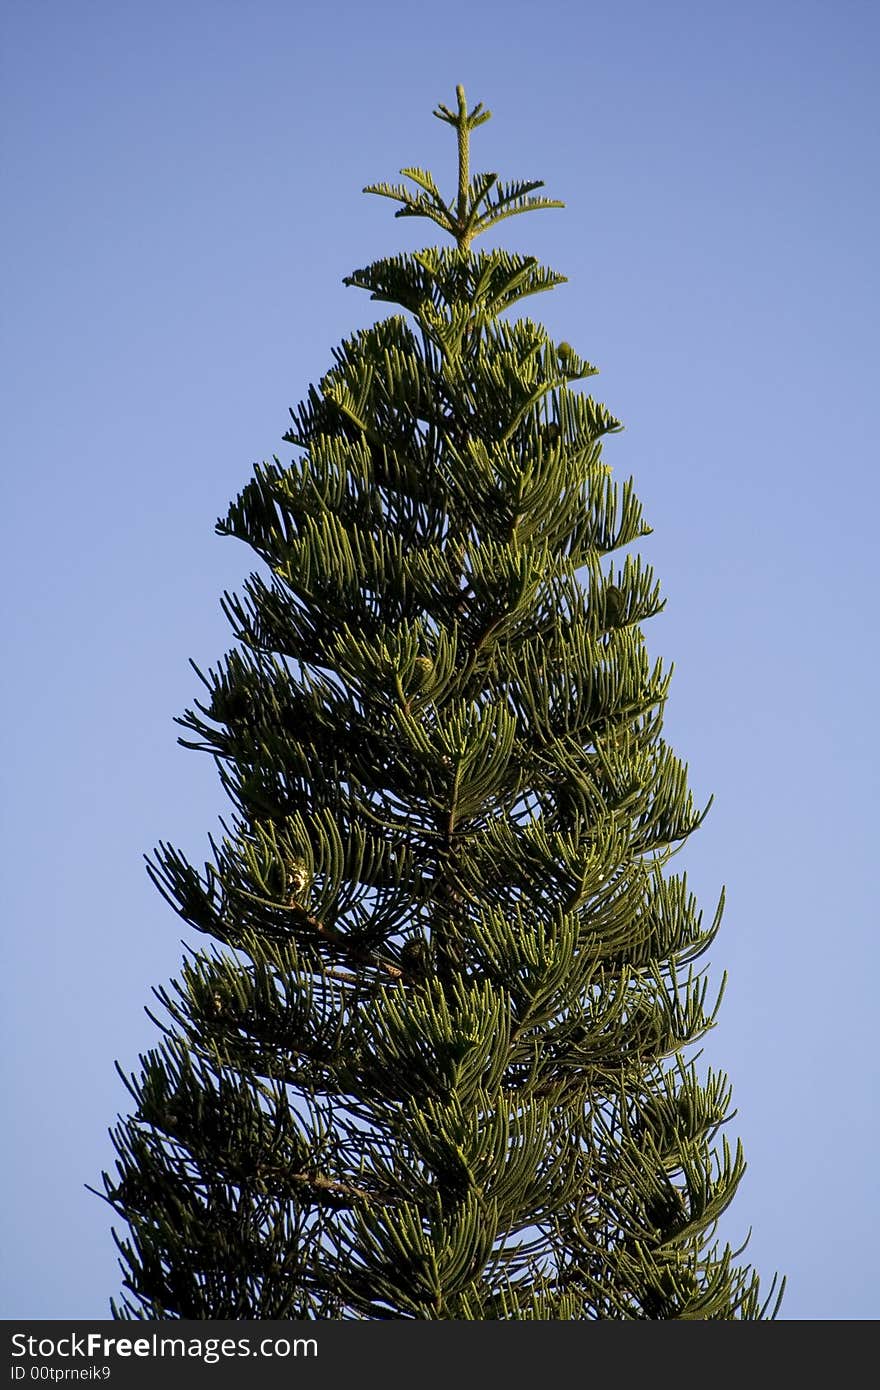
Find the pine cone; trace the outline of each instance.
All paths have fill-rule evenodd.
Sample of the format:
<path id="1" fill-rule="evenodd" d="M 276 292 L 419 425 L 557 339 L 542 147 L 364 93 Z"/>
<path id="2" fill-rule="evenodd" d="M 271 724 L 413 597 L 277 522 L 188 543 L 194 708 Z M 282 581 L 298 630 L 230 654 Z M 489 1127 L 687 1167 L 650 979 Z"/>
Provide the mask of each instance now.
<path id="1" fill-rule="evenodd" d="M 287 884 L 290 897 L 292 901 L 300 900 L 307 891 L 311 883 L 311 876 L 306 863 L 302 858 L 297 858 L 288 865 Z"/>

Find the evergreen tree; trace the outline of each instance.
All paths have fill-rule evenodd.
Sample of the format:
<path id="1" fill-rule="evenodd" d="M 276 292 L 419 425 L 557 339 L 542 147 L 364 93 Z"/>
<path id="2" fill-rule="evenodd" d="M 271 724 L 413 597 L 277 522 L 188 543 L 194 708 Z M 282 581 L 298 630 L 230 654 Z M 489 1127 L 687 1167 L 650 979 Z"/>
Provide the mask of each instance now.
<path id="1" fill-rule="evenodd" d="M 135 1110 L 112 1131 L 118 1162 L 102 1193 L 129 1228 L 118 1240 L 126 1293 L 110 1307 L 117 1318 L 262 1319 L 757 1319 L 775 1316 L 779 1301 L 714 1233 L 743 1173 L 743 1154 L 718 1135 L 731 1110 L 726 1076 L 697 1070 L 689 1049 L 712 1025 L 718 1006 L 698 961 L 716 935 L 721 909 L 707 926 L 683 877 L 668 873 L 668 858 L 700 823 L 682 765 L 660 735 L 669 676 L 647 656 L 640 624 L 663 607 L 652 572 L 638 558 L 608 559 L 650 532 L 630 481 L 618 486 L 601 458 L 601 439 L 620 425 L 578 385 L 596 369 L 531 319 L 506 313 L 565 279 L 526 255 L 471 249 L 474 238 L 510 215 L 563 204 L 536 194 L 543 185 L 469 173 L 469 134 L 491 115 L 457 89 L 457 108 L 434 111 L 458 134 L 458 195 L 447 204 L 428 171 L 403 169 L 409 184 L 365 189 L 400 202 L 397 217 L 428 217 L 455 244 L 379 260 L 346 280 L 396 311 L 335 349 L 335 363 L 292 415 L 293 462 L 261 464 L 217 530 L 245 541 L 265 565 L 223 603 L 238 644 L 202 680 L 208 694 L 181 718 L 186 746 L 211 752 L 234 810 L 201 872 L 165 843 L 148 863 L 155 883 L 185 921 L 216 944 L 188 955 L 174 984 L 160 991 L 162 1040 L 127 1081 Z"/>

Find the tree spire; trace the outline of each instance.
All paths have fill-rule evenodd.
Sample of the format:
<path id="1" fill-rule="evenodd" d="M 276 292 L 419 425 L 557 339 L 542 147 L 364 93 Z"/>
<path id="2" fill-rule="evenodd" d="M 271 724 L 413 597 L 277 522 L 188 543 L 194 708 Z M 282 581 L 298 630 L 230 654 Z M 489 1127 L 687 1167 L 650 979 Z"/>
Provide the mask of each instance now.
<path id="1" fill-rule="evenodd" d="M 470 131 L 491 118 L 491 111 L 482 109 L 482 104 L 478 103 L 473 112 L 468 113 L 466 97 L 464 88 L 460 83 L 456 89 L 458 104 L 458 112 L 454 115 L 445 105 L 440 104 L 433 115 L 455 126 L 458 134 L 458 150 L 459 170 L 457 207 L 459 228 L 466 227 L 468 215 L 468 194 L 470 178 L 469 167 L 469 141 Z M 466 244 L 463 234 L 459 233 L 459 246 L 463 248 Z"/>
<path id="2" fill-rule="evenodd" d="M 420 192 L 414 193 L 405 186 L 382 183 L 367 185 L 363 191 L 389 197 L 402 204 L 395 215 L 399 217 L 416 216 L 427 217 L 453 236 L 460 250 L 467 251 L 473 238 L 507 217 L 530 210 L 564 207 L 562 200 L 529 196 L 544 185 L 542 180 L 499 183 L 499 174 L 492 172 L 470 176 L 470 131 L 490 119 L 492 113 L 479 102 L 469 113 L 464 88 L 460 83 L 456 88 L 458 109 L 454 112 L 441 102 L 432 114 L 456 128 L 458 147 L 458 181 L 457 196 L 454 202 L 444 202 L 433 176 L 419 166 L 400 169 L 401 174 L 416 184 Z"/>

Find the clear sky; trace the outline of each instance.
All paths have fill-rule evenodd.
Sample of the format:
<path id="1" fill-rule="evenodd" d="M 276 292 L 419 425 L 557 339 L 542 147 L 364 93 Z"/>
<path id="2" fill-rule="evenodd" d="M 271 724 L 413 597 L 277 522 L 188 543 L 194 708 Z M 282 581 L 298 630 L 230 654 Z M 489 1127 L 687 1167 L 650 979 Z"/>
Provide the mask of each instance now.
<path id="1" fill-rule="evenodd" d="M 33 0 L 3 7 L 0 85 L 3 181 L 2 437 L 5 678 L 1 688 L 3 903 L 4 1268 L 0 1315 L 35 1319 L 105 1317 L 118 1280 L 109 1209 L 85 1189 L 113 1159 L 106 1130 L 129 1100 L 114 1070 L 158 1040 L 143 1007 L 178 967 L 185 927 L 149 884 L 141 856 L 165 839 L 201 863 L 226 804 L 209 758 L 177 747 L 174 720 L 200 690 L 187 659 L 209 667 L 231 643 L 218 599 L 251 571 L 252 552 L 212 530 L 259 460 L 284 451 L 287 411 L 330 366 L 332 345 L 373 318 L 377 307 L 341 278 L 374 258 L 433 240 L 429 223 L 393 221 L 393 205 L 359 190 L 418 163 L 454 187 L 454 138 L 430 113 L 461 84 L 495 114 L 473 137 L 473 168 L 542 179 L 567 208 L 504 222 L 497 239 L 568 274 L 570 283 L 531 303 L 530 311 L 602 370 L 593 390 L 626 425 L 604 454 L 619 478 L 633 475 L 655 533 L 638 547 L 663 584 L 669 608 L 646 628 L 651 652 L 676 664 L 665 727 L 699 797 L 717 799 L 683 859 L 707 914 L 725 883 L 729 907 L 709 965 L 730 984 L 705 1056 L 730 1074 L 749 1168 L 724 1228 L 732 1241 L 754 1228 L 749 1255 L 763 1275 L 788 1274 L 787 1319 L 875 1319 L 878 1315 L 876 807 L 880 782 L 872 712 L 877 693 L 878 143 L 880 8 L 870 0 L 507 2 L 481 0 L 284 3 L 280 0 Z"/>

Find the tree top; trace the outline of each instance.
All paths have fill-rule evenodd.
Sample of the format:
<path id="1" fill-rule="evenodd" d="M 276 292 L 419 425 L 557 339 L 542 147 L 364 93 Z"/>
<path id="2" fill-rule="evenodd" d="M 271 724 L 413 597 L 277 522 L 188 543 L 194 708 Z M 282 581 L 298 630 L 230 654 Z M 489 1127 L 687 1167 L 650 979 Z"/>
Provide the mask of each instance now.
<path id="1" fill-rule="evenodd" d="M 388 197 L 402 204 L 395 215 L 399 217 L 427 217 L 452 236 L 460 251 L 468 251 L 472 239 L 505 218 L 527 211 L 565 206 L 561 200 L 530 196 L 545 185 L 542 180 L 501 183 L 496 171 L 470 175 L 470 132 L 490 119 L 492 113 L 479 103 L 469 112 L 463 85 L 456 88 L 458 106 L 455 112 L 441 103 L 432 114 L 455 128 L 458 142 L 458 186 L 456 199 L 445 202 L 431 173 L 417 166 L 403 168 L 399 172 L 416 185 L 416 193 L 403 184 L 378 183 L 365 186 L 363 191 Z"/>

